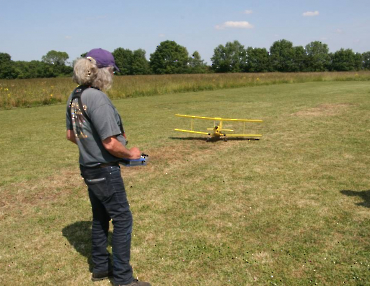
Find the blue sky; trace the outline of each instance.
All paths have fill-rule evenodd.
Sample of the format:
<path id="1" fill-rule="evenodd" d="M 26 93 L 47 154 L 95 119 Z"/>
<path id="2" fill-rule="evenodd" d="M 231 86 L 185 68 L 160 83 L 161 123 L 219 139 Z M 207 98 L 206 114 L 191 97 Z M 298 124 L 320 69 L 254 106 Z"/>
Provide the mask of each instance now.
<path id="1" fill-rule="evenodd" d="M 370 50 L 370 0 L 256 0 L 252 1 L 244 0 L 197 0 L 138 0 L 134 1 L 118 0 L 95 1 L 75 0 L 36 0 L 32 1 L 8 0 L 0 0 L 0 52 L 11 54 L 12 60 L 38 60 L 50 50 L 67 52 L 71 61 L 93 48 L 102 48 L 111 51 L 119 47 L 132 50 L 144 49 L 148 59 L 162 41 L 171 40 L 187 48 L 189 54 L 198 51 L 203 59 L 210 65 L 214 50 L 218 45 L 237 40 L 246 47 L 270 48 L 274 41 L 285 39 L 291 41 L 294 46 L 304 46 L 313 41 L 320 41 L 328 45 L 330 52 L 334 52 L 342 48 L 362 53 Z"/>

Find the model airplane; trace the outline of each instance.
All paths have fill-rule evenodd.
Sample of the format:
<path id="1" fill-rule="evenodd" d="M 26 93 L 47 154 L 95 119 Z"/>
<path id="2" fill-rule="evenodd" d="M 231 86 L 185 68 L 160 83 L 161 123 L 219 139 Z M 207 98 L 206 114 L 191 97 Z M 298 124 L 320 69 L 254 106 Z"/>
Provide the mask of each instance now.
<path id="1" fill-rule="evenodd" d="M 182 129 L 173 129 L 176 131 L 189 133 L 207 135 L 207 141 L 211 139 L 222 139 L 226 141 L 227 139 L 232 137 L 235 138 L 252 138 L 261 137 L 261 134 L 245 134 L 245 124 L 248 122 L 263 122 L 262 120 L 250 119 L 231 119 L 215 117 L 207 117 L 187 115 L 174 114 L 179 117 L 191 118 L 191 123 L 190 130 Z M 198 119 L 209 120 L 214 121 L 214 128 L 207 128 L 207 130 L 212 132 L 207 132 L 197 131 L 193 130 L 193 123 L 194 119 Z M 239 122 L 244 122 L 243 134 L 223 133 L 226 132 L 235 132 L 231 129 L 226 129 L 222 126 L 224 121 Z"/>

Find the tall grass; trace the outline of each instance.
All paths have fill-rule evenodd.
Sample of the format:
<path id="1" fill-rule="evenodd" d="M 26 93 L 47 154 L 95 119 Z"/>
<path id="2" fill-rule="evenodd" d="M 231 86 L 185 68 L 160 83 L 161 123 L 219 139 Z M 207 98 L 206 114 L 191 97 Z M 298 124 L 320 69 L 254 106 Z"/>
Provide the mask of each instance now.
<path id="1" fill-rule="evenodd" d="M 370 80 L 370 71 L 364 71 L 362 72 L 335 72 L 313 73 L 250 73 L 216 74 L 176 75 L 157 75 L 135 76 L 116 76 L 114 86 L 107 94 L 113 99 L 132 97 L 148 96 L 172 93 L 193 92 L 207 90 L 214 90 L 253 86 L 290 83 L 296 83 L 322 81 L 366 81 Z M 28 107 L 64 103 L 67 99 L 71 91 L 77 85 L 69 78 L 55 78 L 51 79 L 4 80 L 0 80 L 0 109 L 10 109 L 16 107 Z"/>

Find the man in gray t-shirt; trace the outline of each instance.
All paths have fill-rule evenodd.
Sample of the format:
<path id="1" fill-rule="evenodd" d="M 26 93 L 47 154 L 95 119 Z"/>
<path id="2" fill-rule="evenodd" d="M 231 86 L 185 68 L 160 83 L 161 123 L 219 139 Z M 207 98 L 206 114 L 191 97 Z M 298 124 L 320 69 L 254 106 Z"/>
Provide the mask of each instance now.
<path id="1" fill-rule="evenodd" d="M 79 103 L 77 98 L 72 101 L 73 92 L 67 101 L 66 122 L 67 130 L 71 130 L 78 139 L 77 142 L 80 153 L 79 163 L 86 167 L 94 167 L 100 164 L 114 162 L 120 160 L 107 151 L 103 145 L 103 141 L 108 138 L 113 136 L 124 146 L 126 146 L 126 139 L 122 133 L 123 127 L 121 118 L 116 109 L 107 95 L 97 89 L 89 88 L 82 93 L 81 100 L 85 111 L 93 124 L 93 126 L 83 115 L 79 110 Z"/>
<path id="2" fill-rule="evenodd" d="M 111 101 L 102 90 L 107 90 L 111 85 L 113 78 L 113 69 L 117 68 L 112 54 L 102 49 L 95 49 L 88 52 L 87 57 L 75 61 L 73 80 L 81 86 L 77 89 L 83 90 L 82 93 L 75 90 L 68 99 L 66 115 L 67 139 L 79 146 L 79 160 L 81 174 L 87 186 L 92 209 L 93 220 L 92 225 L 92 255 L 93 267 L 92 280 L 97 281 L 113 277 L 115 286 L 121 285 L 140 286 L 151 286 L 146 282 L 141 282 L 133 278 L 133 272 L 130 263 L 131 236 L 133 221 L 122 178 L 119 163 L 122 158 L 129 159 L 138 159 L 142 155 L 138 147 L 127 148 L 122 121 L 120 116 Z M 107 250 L 109 225 L 111 219 L 113 224 L 112 249 L 113 260 Z M 81 100 L 73 97 L 78 94 Z"/>

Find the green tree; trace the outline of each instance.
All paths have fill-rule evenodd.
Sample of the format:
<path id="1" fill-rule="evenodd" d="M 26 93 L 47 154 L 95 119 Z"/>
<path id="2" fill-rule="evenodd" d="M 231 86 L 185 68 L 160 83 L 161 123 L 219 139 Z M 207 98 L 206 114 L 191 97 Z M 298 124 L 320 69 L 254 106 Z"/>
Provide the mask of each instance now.
<path id="1" fill-rule="evenodd" d="M 135 75 L 150 74 L 149 63 L 145 56 L 146 52 L 142 48 L 134 51 L 128 49 L 118 48 L 112 53 L 115 59 L 115 62 L 120 71 L 115 74 L 122 75 Z"/>
<path id="2" fill-rule="evenodd" d="M 201 57 L 198 51 L 195 51 L 189 59 L 189 73 L 196 74 L 206 73 L 207 71 L 207 66 L 201 58 Z"/>
<path id="3" fill-rule="evenodd" d="M 339 49 L 341 50 L 335 52 L 332 56 L 332 64 L 331 69 L 337 71 L 349 71 L 360 70 L 362 67 L 363 62 L 362 64 L 363 57 L 361 54 L 352 52 L 352 49 Z"/>
<path id="4" fill-rule="evenodd" d="M 52 72 L 52 76 L 50 77 L 64 76 L 69 75 L 72 73 L 73 69 L 68 65 L 67 67 L 67 61 L 69 57 L 67 53 L 53 50 L 50 50 L 46 55 L 42 56 L 42 62 L 50 66 L 53 71 Z"/>
<path id="5" fill-rule="evenodd" d="M 241 72 L 245 70 L 246 66 L 246 51 L 243 45 L 242 45 L 237 41 L 232 42 L 227 42 L 225 46 L 221 45 L 214 49 L 214 54 L 211 59 L 212 63 L 212 69 L 216 72 Z"/>
<path id="6" fill-rule="evenodd" d="M 17 61 L 15 62 L 15 66 L 18 72 L 18 78 L 22 79 L 33 78 L 44 78 L 57 77 L 63 71 L 56 71 L 55 66 L 51 64 L 48 64 L 44 62 L 34 60 L 29 62 L 23 61 Z M 68 68 L 72 69 L 71 67 Z"/>
<path id="7" fill-rule="evenodd" d="M 175 41 L 171 41 L 167 40 L 168 41 L 161 42 L 159 46 L 157 46 L 155 52 L 150 55 L 150 67 L 153 73 L 158 74 L 180 74 L 188 72 L 188 52 L 186 48 L 177 44 Z"/>
<path id="8" fill-rule="evenodd" d="M 16 61 L 15 64 L 16 68 L 18 71 L 18 77 L 19 79 L 36 78 L 38 77 L 36 71 L 36 69 L 32 69 L 31 66 L 31 64 L 32 62 L 20 61 Z M 42 64 L 45 65 L 45 63 L 41 62 L 38 63 Z M 33 61 L 33 62 L 37 62 L 38 61 Z"/>
<path id="9" fill-rule="evenodd" d="M 117 48 L 112 53 L 114 57 L 116 65 L 121 70 L 116 74 L 123 75 L 132 75 L 132 69 L 133 53 L 131 50 L 122 48 Z"/>
<path id="10" fill-rule="evenodd" d="M 370 51 L 368 52 L 366 52 L 362 54 L 363 64 L 363 69 L 370 70 Z"/>
<path id="11" fill-rule="evenodd" d="M 9 54 L 5 53 L 0 53 L 0 78 L 3 79 L 14 79 L 18 77 L 18 73 L 14 65 L 14 63 L 15 62 L 11 61 L 11 57 Z"/>
<path id="12" fill-rule="evenodd" d="M 9 54 L 5 53 L 0 53 L 0 65 L 4 64 L 11 63 L 11 56 Z"/>
<path id="13" fill-rule="evenodd" d="M 211 65 L 213 70 L 216 72 L 223 73 L 230 72 L 231 70 L 231 63 L 227 56 L 226 49 L 223 45 L 220 45 L 214 49 L 214 54 L 211 59 L 212 65 Z"/>
<path id="14" fill-rule="evenodd" d="M 141 49 L 140 49 L 133 51 L 132 62 L 132 74 L 135 75 L 141 75 L 150 74 L 149 62 L 148 61 L 146 58 L 146 54 L 145 50 Z"/>
<path id="15" fill-rule="evenodd" d="M 330 64 L 330 60 L 329 49 L 327 45 L 319 41 L 314 41 L 305 46 L 305 48 L 307 55 L 307 71 L 314 72 L 327 71 L 329 68 Z"/>
<path id="16" fill-rule="evenodd" d="M 293 47 L 293 63 L 290 71 L 295 72 L 299 72 L 306 71 L 307 67 L 307 55 L 305 50 L 306 49 L 301 46 L 297 46 Z"/>
<path id="17" fill-rule="evenodd" d="M 268 51 L 264 48 L 256 48 L 248 47 L 246 50 L 246 62 L 245 71 L 248 72 L 265 72 L 269 71 L 269 55 Z"/>
<path id="18" fill-rule="evenodd" d="M 61 52 L 53 50 L 50 50 L 46 55 L 42 56 L 42 61 L 49 64 L 60 65 L 66 65 L 66 61 L 68 60 L 69 56 L 66 52 Z"/>
<path id="19" fill-rule="evenodd" d="M 275 41 L 271 47 L 270 48 L 270 60 L 272 71 L 285 72 L 289 72 L 294 71 L 294 51 L 292 42 L 291 42 L 284 39 L 283 40 Z"/>

